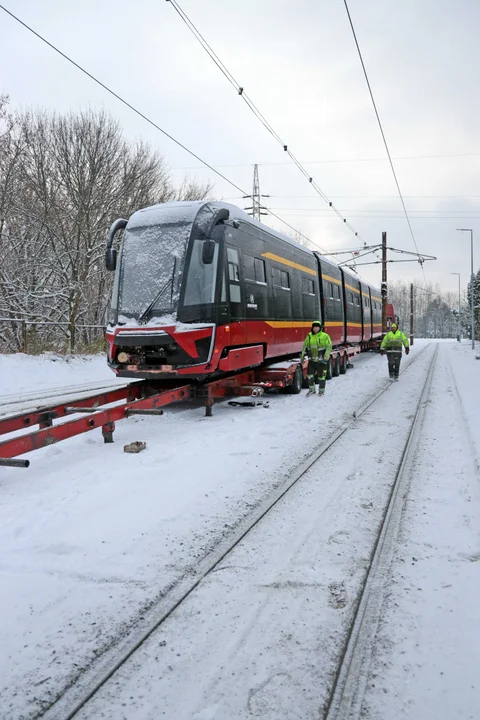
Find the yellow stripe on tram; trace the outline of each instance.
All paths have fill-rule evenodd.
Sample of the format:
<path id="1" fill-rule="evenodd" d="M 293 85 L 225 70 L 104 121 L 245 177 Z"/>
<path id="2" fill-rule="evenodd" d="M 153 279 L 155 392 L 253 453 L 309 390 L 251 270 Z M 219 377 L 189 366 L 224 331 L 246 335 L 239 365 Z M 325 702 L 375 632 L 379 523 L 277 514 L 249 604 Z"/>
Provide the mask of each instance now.
<path id="1" fill-rule="evenodd" d="M 312 321 L 306 321 L 302 322 L 296 321 L 265 321 L 268 325 L 274 328 L 310 328 Z"/>
<path id="2" fill-rule="evenodd" d="M 282 257 L 269 252 L 267 252 L 262 254 L 262 256 L 280 263 L 293 268 L 298 269 L 302 271 L 312 275 L 317 276 L 317 272 L 308 267 L 292 261 Z"/>
<path id="3" fill-rule="evenodd" d="M 322 273 L 322 279 L 325 280 L 341 285 L 341 281 L 337 279 L 330 276 L 326 275 Z"/>

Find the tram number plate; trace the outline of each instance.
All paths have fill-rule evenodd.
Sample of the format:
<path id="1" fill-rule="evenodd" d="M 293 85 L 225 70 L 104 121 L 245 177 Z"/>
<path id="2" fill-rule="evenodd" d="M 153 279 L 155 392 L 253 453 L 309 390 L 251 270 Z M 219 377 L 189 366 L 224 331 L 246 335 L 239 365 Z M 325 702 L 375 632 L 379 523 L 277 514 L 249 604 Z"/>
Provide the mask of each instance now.
<path id="1" fill-rule="evenodd" d="M 161 365 L 160 368 L 161 371 L 165 372 L 169 372 L 173 371 L 173 366 L 171 365 Z"/>

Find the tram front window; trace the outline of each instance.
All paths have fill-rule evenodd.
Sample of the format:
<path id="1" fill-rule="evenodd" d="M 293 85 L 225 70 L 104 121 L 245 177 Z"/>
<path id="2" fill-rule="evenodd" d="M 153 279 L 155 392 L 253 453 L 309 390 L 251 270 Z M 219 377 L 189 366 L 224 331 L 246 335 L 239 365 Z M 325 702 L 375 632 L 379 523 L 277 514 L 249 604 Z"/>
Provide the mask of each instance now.
<path id="1" fill-rule="evenodd" d="M 215 300 L 215 284 L 217 271 L 218 255 L 219 247 L 216 243 L 213 261 L 211 264 L 204 265 L 202 258 L 203 240 L 197 239 L 193 243 L 188 272 L 184 298 L 183 302 L 185 306 L 213 304 Z"/>
<path id="2" fill-rule="evenodd" d="M 152 318 L 176 313 L 178 303 L 179 278 L 183 269 L 186 248 L 191 230 L 191 223 L 162 224 L 145 227 L 136 227 L 126 230 L 123 239 L 120 261 L 118 265 L 118 285 L 115 281 L 112 299 L 112 310 L 116 301 L 119 318 L 123 316 L 143 321 L 147 321 Z M 118 297 L 114 297 L 116 289 L 118 287 Z"/>

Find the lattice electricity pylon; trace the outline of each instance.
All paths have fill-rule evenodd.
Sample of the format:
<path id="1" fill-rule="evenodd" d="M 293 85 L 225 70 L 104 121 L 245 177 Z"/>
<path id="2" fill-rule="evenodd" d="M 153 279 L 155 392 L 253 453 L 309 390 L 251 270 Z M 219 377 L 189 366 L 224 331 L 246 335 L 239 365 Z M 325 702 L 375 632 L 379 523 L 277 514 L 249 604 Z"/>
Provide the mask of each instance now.
<path id="1" fill-rule="evenodd" d="M 251 199 L 253 205 L 244 209 L 256 220 L 260 221 L 262 215 L 268 215 L 261 202 L 261 197 L 271 197 L 268 195 L 264 195 L 260 194 L 260 190 L 258 170 L 258 166 L 256 163 L 254 167 L 253 192 L 251 196 L 243 196 L 244 199 Z"/>

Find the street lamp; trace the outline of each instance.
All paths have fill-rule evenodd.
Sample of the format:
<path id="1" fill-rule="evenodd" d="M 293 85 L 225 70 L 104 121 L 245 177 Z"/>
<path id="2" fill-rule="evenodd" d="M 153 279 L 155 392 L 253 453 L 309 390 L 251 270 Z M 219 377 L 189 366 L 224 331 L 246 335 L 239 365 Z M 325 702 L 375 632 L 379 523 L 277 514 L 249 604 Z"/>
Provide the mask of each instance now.
<path id="1" fill-rule="evenodd" d="M 458 333 L 457 331 L 458 336 L 457 338 L 460 343 L 461 340 L 461 321 L 460 319 L 461 301 L 460 276 L 460 273 L 456 272 L 452 272 L 451 274 L 459 275 L 458 276 Z"/>
<path id="2" fill-rule="evenodd" d="M 473 229 L 459 228 L 458 231 L 466 232 L 470 232 L 471 236 L 471 321 L 472 349 L 475 350 L 475 332 L 474 309 L 474 291 L 475 281 L 473 259 Z"/>

